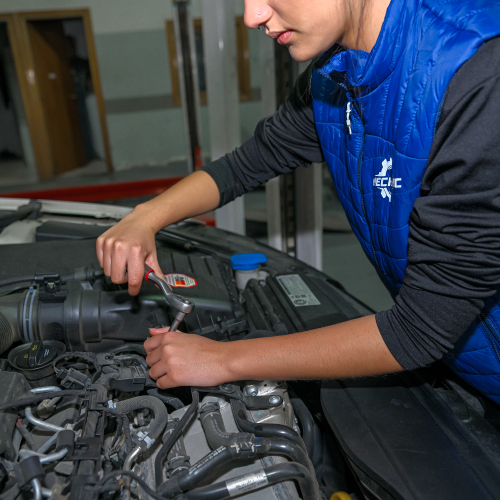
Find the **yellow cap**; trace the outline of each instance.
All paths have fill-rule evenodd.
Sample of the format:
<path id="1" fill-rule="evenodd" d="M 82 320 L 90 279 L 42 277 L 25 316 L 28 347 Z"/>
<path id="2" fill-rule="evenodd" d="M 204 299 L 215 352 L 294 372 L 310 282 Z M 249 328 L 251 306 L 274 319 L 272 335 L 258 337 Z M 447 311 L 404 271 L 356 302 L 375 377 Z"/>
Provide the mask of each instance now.
<path id="1" fill-rule="evenodd" d="M 352 500 L 352 497 L 348 494 L 345 492 L 340 491 L 335 493 L 330 497 L 330 500 Z"/>

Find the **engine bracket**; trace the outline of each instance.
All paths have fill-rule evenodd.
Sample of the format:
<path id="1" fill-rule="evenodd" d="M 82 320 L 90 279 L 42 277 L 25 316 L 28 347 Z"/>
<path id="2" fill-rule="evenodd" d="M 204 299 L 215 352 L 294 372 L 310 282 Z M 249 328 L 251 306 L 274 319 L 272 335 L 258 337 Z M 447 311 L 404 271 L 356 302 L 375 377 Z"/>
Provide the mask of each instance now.
<path id="1" fill-rule="evenodd" d="M 281 406 L 283 403 L 283 398 L 280 396 L 274 396 L 272 399 L 268 396 L 246 396 L 241 390 L 239 386 L 227 383 L 220 386 L 204 387 L 193 387 L 192 389 L 201 392 L 205 392 L 224 395 L 232 399 L 239 400 L 250 410 L 254 410 L 275 408 Z"/>

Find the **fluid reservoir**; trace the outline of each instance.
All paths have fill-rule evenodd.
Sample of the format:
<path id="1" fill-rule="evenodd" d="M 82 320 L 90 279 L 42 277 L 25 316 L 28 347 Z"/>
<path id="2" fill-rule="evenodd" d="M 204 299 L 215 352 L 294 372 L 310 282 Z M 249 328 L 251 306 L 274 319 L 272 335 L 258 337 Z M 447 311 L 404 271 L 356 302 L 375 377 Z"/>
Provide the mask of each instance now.
<path id="1" fill-rule="evenodd" d="M 267 257 L 262 253 L 246 253 L 244 254 L 236 254 L 231 257 L 231 266 L 235 273 L 236 285 L 239 291 L 243 291 L 245 288 L 249 280 L 253 279 L 260 280 L 265 280 L 269 276 L 267 272 L 261 269 L 261 264 L 265 264 L 267 261 Z"/>

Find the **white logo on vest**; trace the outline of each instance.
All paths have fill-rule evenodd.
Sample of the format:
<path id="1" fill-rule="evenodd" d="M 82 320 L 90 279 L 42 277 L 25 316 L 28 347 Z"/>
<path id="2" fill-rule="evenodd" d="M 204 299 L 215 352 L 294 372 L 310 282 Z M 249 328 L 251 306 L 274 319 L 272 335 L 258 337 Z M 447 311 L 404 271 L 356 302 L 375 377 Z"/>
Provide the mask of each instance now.
<path id="1" fill-rule="evenodd" d="M 391 188 L 395 189 L 397 188 L 401 188 L 401 182 L 402 178 L 395 178 L 387 176 L 387 172 L 392 169 L 392 158 L 388 159 L 390 160 L 385 159 L 382 163 L 382 170 L 374 177 L 373 182 L 373 186 L 377 187 L 381 192 L 382 198 L 388 198 L 389 202 L 391 202 L 392 198 Z"/>

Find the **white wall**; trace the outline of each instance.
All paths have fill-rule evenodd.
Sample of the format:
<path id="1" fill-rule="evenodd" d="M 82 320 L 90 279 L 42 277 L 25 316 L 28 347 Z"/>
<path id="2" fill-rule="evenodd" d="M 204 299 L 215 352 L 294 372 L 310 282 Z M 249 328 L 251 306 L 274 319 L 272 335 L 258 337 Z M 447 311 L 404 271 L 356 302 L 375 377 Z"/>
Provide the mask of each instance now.
<path id="1" fill-rule="evenodd" d="M 171 159 L 187 156 L 182 111 L 171 106 L 171 83 L 165 27 L 165 21 L 173 16 L 172 3 L 168 0 L 26 0 L 0 0 L 0 13 L 27 11 L 79 9 L 86 8 L 90 10 L 102 86 L 106 108 L 108 126 L 114 163 L 117 168 L 140 164 L 164 164 Z M 250 137 L 261 114 L 259 100 L 241 104 L 241 131 L 243 141 Z M 249 31 L 252 88 L 258 89 L 260 82 L 258 58 L 258 31 Z M 202 146 L 208 154 L 208 118 L 206 109 L 202 109 Z M 201 17 L 201 0 L 192 0 L 192 17 Z M 237 13 L 243 14 L 243 0 L 235 0 Z"/>

